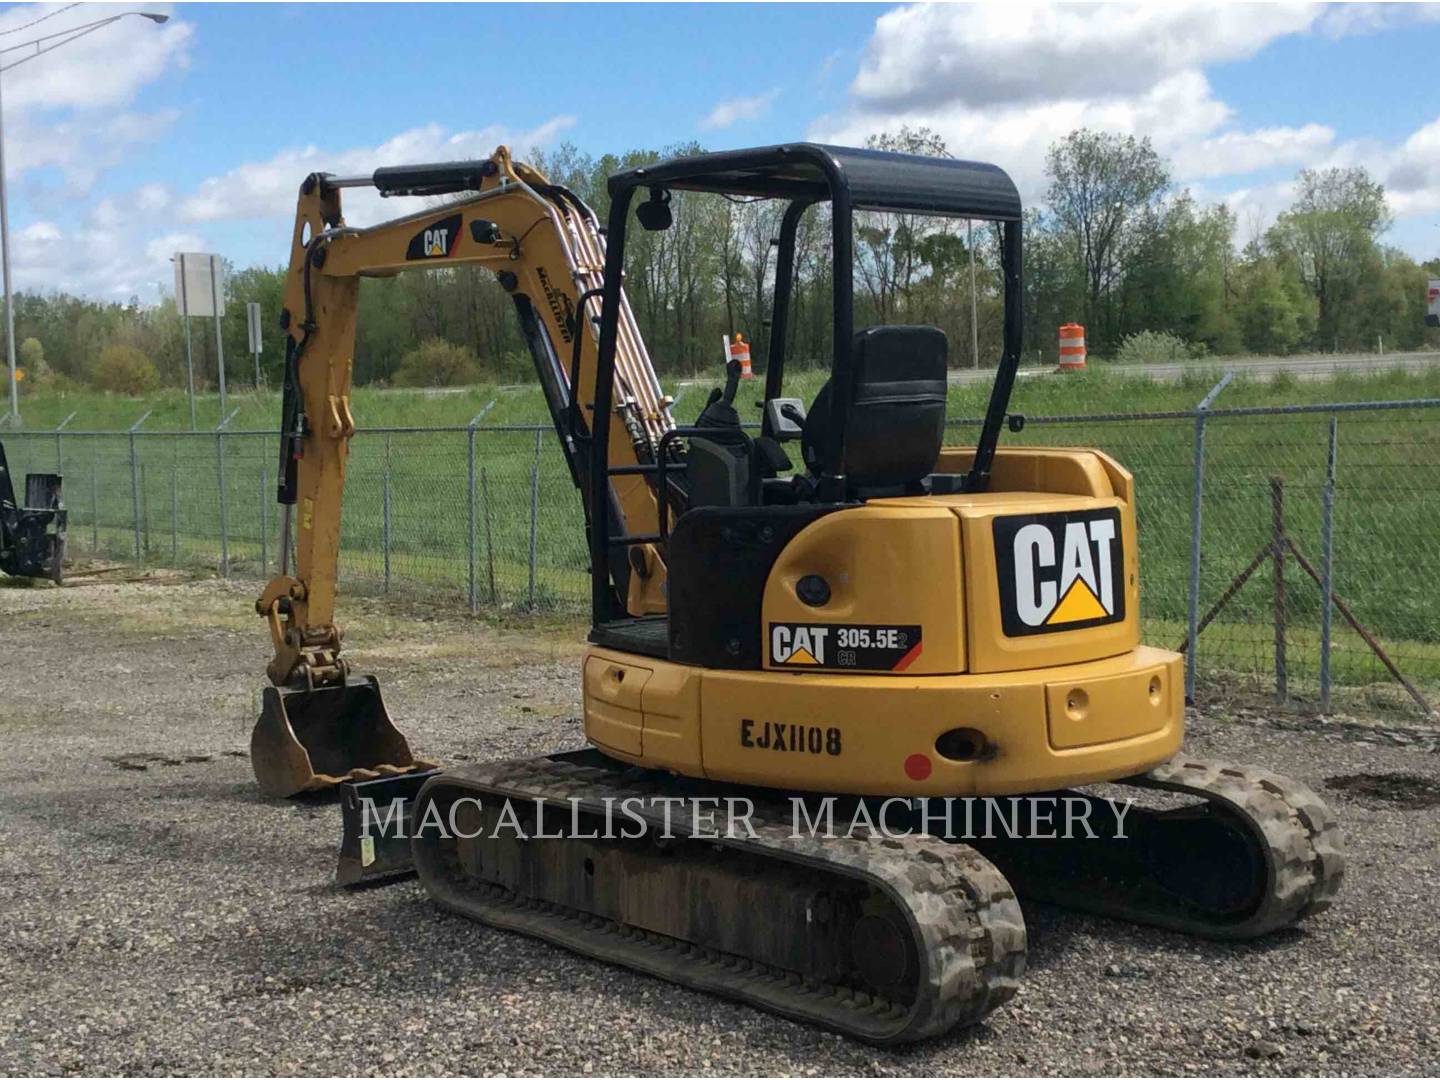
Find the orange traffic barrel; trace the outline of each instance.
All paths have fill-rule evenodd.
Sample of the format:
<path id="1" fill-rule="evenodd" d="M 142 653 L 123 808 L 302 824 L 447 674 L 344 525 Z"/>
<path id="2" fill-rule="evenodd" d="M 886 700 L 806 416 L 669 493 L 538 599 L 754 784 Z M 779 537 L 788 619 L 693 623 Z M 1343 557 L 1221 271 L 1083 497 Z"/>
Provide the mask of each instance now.
<path id="1" fill-rule="evenodd" d="M 739 366 L 739 378 L 744 379 L 749 379 L 753 377 L 750 347 L 744 340 L 742 335 L 737 333 L 729 346 L 730 360 L 737 362 Z"/>
<path id="2" fill-rule="evenodd" d="M 1078 324 L 1070 323 L 1059 326 L 1059 370 L 1072 371 L 1084 370 L 1086 364 L 1086 347 L 1084 333 L 1084 327 Z"/>

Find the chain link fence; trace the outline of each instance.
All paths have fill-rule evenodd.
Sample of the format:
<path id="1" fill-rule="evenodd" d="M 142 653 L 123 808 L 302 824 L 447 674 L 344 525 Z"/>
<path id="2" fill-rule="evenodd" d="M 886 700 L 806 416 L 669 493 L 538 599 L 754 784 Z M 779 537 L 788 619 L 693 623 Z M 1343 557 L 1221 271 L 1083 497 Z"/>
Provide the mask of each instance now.
<path id="1" fill-rule="evenodd" d="M 1197 699 L 1239 686 L 1311 707 L 1432 712 L 1440 702 L 1440 619 L 1434 614 L 1440 571 L 1440 400 L 1095 416 L 1031 417 L 1011 444 L 1096 447 L 1133 471 L 1137 486 L 1144 639 L 1171 649 L 1193 647 L 1192 692 Z M 343 523 L 341 581 L 349 591 L 413 593 L 471 609 L 582 613 L 588 608 L 587 552 L 580 501 L 549 427 L 515 426 L 362 430 L 352 441 Z M 14 471 L 61 471 L 70 519 L 70 555 L 263 579 L 276 568 L 279 512 L 274 500 L 278 442 L 275 432 L 94 433 L 4 433 Z M 953 421 L 950 442 L 974 440 L 977 422 Z"/>

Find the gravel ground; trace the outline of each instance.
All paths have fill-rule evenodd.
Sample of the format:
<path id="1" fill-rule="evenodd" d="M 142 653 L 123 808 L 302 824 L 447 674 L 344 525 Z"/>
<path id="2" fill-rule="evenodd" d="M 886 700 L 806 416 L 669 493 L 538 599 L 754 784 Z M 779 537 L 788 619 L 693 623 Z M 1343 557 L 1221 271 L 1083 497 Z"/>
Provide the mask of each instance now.
<path id="1" fill-rule="evenodd" d="M 262 802 L 244 758 L 266 652 L 262 625 L 248 613 L 251 588 L 214 582 L 164 582 L 0 590 L 0 728 L 5 734 L 0 783 L 0 1068 L 4 1073 L 445 1073 L 838 1074 L 1433 1073 L 1440 1058 L 1440 917 L 1435 910 L 1440 853 L 1440 742 L 1431 733 L 1352 722 L 1274 725 L 1255 713 L 1194 716 L 1189 750 L 1274 767 L 1324 790 L 1347 827 L 1350 873 L 1336 908 L 1306 926 L 1255 945 L 1220 945 L 1027 905 L 1031 962 L 1020 996 L 977 1029 L 896 1052 L 883 1051 L 593 962 L 437 911 L 413 881 L 349 894 L 331 885 L 339 814 L 332 802 Z M 379 676 L 392 712 L 421 752 L 451 763 L 579 746 L 575 628 L 505 629 L 347 600 L 348 638 L 356 665 Z"/>

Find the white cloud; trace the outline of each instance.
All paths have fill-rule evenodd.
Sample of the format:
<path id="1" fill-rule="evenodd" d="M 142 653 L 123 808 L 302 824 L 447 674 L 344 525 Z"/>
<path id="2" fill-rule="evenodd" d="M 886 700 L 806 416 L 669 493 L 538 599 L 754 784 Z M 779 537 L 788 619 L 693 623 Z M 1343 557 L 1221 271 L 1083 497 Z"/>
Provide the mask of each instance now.
<path id="1" fill-rule="evenodd" d="M 1298 128 L 1276 127 L 1245 131 L 1230 131 L 1211 137 L 1188 141 L 1172 150 L 1171 156 L 1178 174 L 1186 178 L 1201 178 L 1248 173 L 1276 166 L 1302 165 L 1317 160 L 1332 146 L 1335 136 L 1334 129 L 1326 125 L 1311 123 Z"/>
<path id="2" fill-rule="evenodd" d="M 1415 132 L 1383 162 L 1379 174 L 1385 185 L 1389 204 L 1397 216 L 1403 217 L 1440 211 L 1440 117 Z"/>
<path id="3" fill-rule="evenodd" d="M 103 172 L 122 163 L 146 145 L 152 145 L 169 131 L 179 114 L 175 109 L 148 113 L 103 110 L 76 112 L 64 119 L 48 119 L 28 112 L 7 120 L 5 134 L 6 162 L 12 181 L 20 181 L 27 189 L 42 193 L 54 186 L 47 183 L 42 170 L 57 169 L 63 182 L 54 193 L 67 201 L 87 198 Z"/>
<path id="4" fill-rule="evenodd" d="M 122 300 L 154 289 L 146 284 L 169 274 L 145 249 L 155 219 L 169 197 L 163 184 L 148 184 L 127 196 L 105 198 L 85 207 L 102 173 L 128 160 L 171 130 L 179 110 L 139 111 L 132 107 L 139 92 L 188 66 L 194 27 L 178 19 L 161 26 L 137 17 L 120 18 L 89 33 L 66 39 L 64 33 L 118 13 L 103 6 L 43 4 L 12 7 L 0 14 L 0 61 L 4 65 L 5 151 L 12 198 L 13 252 L 16 286 L 28 290 L 62 289 Z M 39 56 L 27 43 L 56 34 L 50 41 L 63 43 Z M 149 8 L 167 13 L 169 4 Z"/>
<path id="5" fill-rule="evenodd" d="M 1015 103 L 976 109 L 960 103 L 888 114 L 862 110 L 823 119 L 812 127 L 811 135 L 824 141 L 857 144 L 876 131 L 895 130 L 905 124 L 930 127 L 941 134 L 956 157 L 1000 162 L 1015 179 L 1027 201 L 1036 201 L 1043 195 L 1045 154 L 1052 143 L 1072 130 L 1083 127 L 1151 137 L 1158 150 L 1170 156 L 1192 144 L 1220 134 L 1232 111 L 1214 97 L 1207 79 L 1198 70 L 1174 73 L 1138 94 L 1087 99 L 1064 96 L 1041 102 Z M 1218 157 L 1203 158 L 1205 175 L 1216 175 Z M 1253 157 L 1256 149 L 1247 143 L 1242 148 Z M 1234 171 L 1221 165 L 1219 174 Z"/>
<path id="6" fill-rule="evenodd" d="M 1236 245 L 1243 246 L 1251 241 L 1261 239 L 1280 213 L 1291 205 L 1294 199 L 1296 186 L 1293 178 L 1273 183 L 1244 187 L 1216 197 L 1219 201 L 1223 201 L 1236 217 Z"/>
<path id="7" fill-rule="evenodd" d="M 880 16 L 852 89 L 856 101 L 867 109 L 908 111 L 956 106 L 987 107 L 1050 102 L 1060 97 L 1082 100 L 1141 94 L 1177 73 L 1213 62 L 1247 58 L 1276 38 L 1308 28 L 1321 12 L 1320 4 L 1236 5 L 1207 3 L 1062 5 L 912 5 Z"/>
<path id="8" fill-rule="evenodd" d="M 1384 186 L 1388 206 L 1398 220 L 1440 213 L 1440 115 L 1434 120 L 1422 126 L 1399 145 L 1387 146 L 1372 139 L 1348 141 L 1323 148 L 1300 165 L 1316 169 L 1362 167 Z M 1277 215 L 1293 203 L 1296 187 L 1294 179 L 1243 187 L 1220 196 L 1237 213 L 1239 238 L 1242 243 L 1273 222 Z M 1423 257 L 1433 256 L 1433 238 L 1425 237 L 1426 248 L 1418 253 Z"/>
<path id="9" fill-rule="evenodd" d="M 1440 5 L 1433 3 L 1334 3 L 1328 5 L 1315 26 L 1326 37 L 1339 38 L 1394 28 L 1421 22 L 1432 22 L 1440 19 Z"/>
<path id="10" fill-rule="evenodd" d="M 63 195 L 74 199 L 88 194 L 101 173 L 125 160 L 138 145 L 150 142 L 170 128 L 178 116 L 178 111 L 136 112 L 129 108 L 137 94 L 169 73 L 188 67 L 193 27 L 175 20 L 160 26 L 140 17 L 121 18 L 74 38 L 64 36 L 78 27 L 111 17 L 112 12 L 97 6 L 44 4 L 16 6 L 0 14 L 0 60 L 3 66 L 7 167 L 13 180 L 33 171 L 54 168 L 64 175 Z M 53 49 L 36 55 L 33 42 Z"/>
<path id="11" fill-rule="evenodd" d="M 1272 41 L 1295 34 L 1316 33 L 1335 38 L 1440 18 L 1440 6 L 1277 4 L 1271 6 L 1190 2 L 1170 4 L 911 5 L 880 15 L 853 83 L 847 108 L 812 124 L 812 138 L 857 144 L 871 134 L 908 125 L 934 128 L 958 157 L 998 161 L 1014 176 L 1027 203 L 1044 197 L 1044 159 L 1050 144 L 1079 126 L 1146 137 L 1172 162 L 1177 181 L 1211 188 L 1262 174 L 1255 182 L 1222 196 L 1238 213 L 1242 240 L 1272 219 L 1290 201 L 1292 184 L 1271 182 L 1264 170 L 1361 164 L 1386 185 L 1392 208 L 1399 216 L 1440 211 L 1440 119 L 1416 132 L 1400 147 L 1353 141 L 1337 143 L 1335 130 L 1322 121 L 1247 129 L 1228 104 L 1217 98 L 1204 70 L 1207 65 L 1251 58 Z"/>
<path id="12" fill-rule="evenodd" d="M 526 132 L 497 127 L 455 133 L 433 124 L 407 130 L 374 145 L 325 151 L 313 145 L 286 150 L 265 161 L 246 163 L 206 180 L 188 192 L 155 182 L 95 200 L 81 215 L 48 217 L 16 233 L 15 257 L 24 289 L 59 289 L 122 302 L 136 295 L 149 302 L 171 287 L 172 271 L 169 260 L 175 251 L 227 250 L 221 237 L 234 235 L 232 229 L 257 225 L 274 236 L 269 263 L 281 262 L 288 251 L 288 232 L 300 183 L 310 172 L 368 173 L 379 165 L 485 157 L 505 142 L 520 156 L 550 143 L 575 121 L 560 115 Z M 345 193 L 346 220 L 359 225 L 404 213 L 407 208 L 383 201 L 375 192 L 355 188 Z"/>
<path id="13" fill-rule="evenodd" d="M 193 26 L 174 19 L 161 26 L 139 17 L 126 17 L 71 40 L 33 60 L 25 59 L 34 52 L 19 47 L 41 37 L 64 32 L 116 13 L 100 5 L 74 5 L 70 10 L 25 29 L 20 29 L 48 12 L 59 10 L 63 4 L 30 4 L 12 7 L 0 14 L 0 48 L 13 51 L 0 55 L 9 70 L 4 77 L 5 108 L 11 110 L 111 109 L 128 105 L 140 90 L 172 70 L 188 66 Z M 171 4 L 147 5 L 147 10 L 168 14 Z"/>
<path id="14" fill-rule="evenodd" d="M 323 171 L 339 174 L 368 174 L 379 166 L 488 157 L 499 144 L 508 144 L 517 155 L 546 146 L 576 121 L 570 116 L 558 116 L 529 131 L 515 131 L 496 124 L 479 130 L 450 133 L 434 123 L 404 131 L 377 145 L 325 151 L 313 144 L 285 150 L 264 161 L 245 163 L 221 175 L 205 179 L 193 193 L 179 201 L 179 220 L 196 223 L 251 219 L 290 219 L 300 183 L 312 172 Z M 346 193 L 346 221 L 361 225 L 388 215 L 379 196 L 362 188 Z"/>
<path id="15" fill-rule="evenodd" d="M 728 99 L 717 104 L 699 123 L 701 130 L 719 130 L 727 128 L 740 121 L 757 119 L 767 113 L 779 94 L 779 89 L 773 89 L 767 92 L 752 96 Z"/>

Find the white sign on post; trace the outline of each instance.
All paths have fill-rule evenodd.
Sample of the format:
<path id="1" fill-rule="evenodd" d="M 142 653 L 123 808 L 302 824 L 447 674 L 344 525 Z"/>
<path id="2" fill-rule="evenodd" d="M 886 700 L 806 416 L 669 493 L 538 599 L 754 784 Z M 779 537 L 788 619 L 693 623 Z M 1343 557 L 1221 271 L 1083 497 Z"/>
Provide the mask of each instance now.
<path id="1" fill-rule="evenodd" d="M 1440 279 L 1429 279 L 1428 284 L 1427 297 L 1428 303 L 1426 319 L 1426 325 L 1432 327 L 1440 327 Z"/>
<path id="2" fill-rule="evenodd" d="M 259 355 L 262 351 L 261 308 L 259 302 L 247 302 L 247 320 L 249 351 L 253 354 Z"/>
<path id="3" fill-rule="evenodd" d="M 175 279 L 175 299 L 182 317 L 224 317 L 224 273 L 223 262 L 219 256 L 205 253 L 177 253 L 173 260 Z"/>

